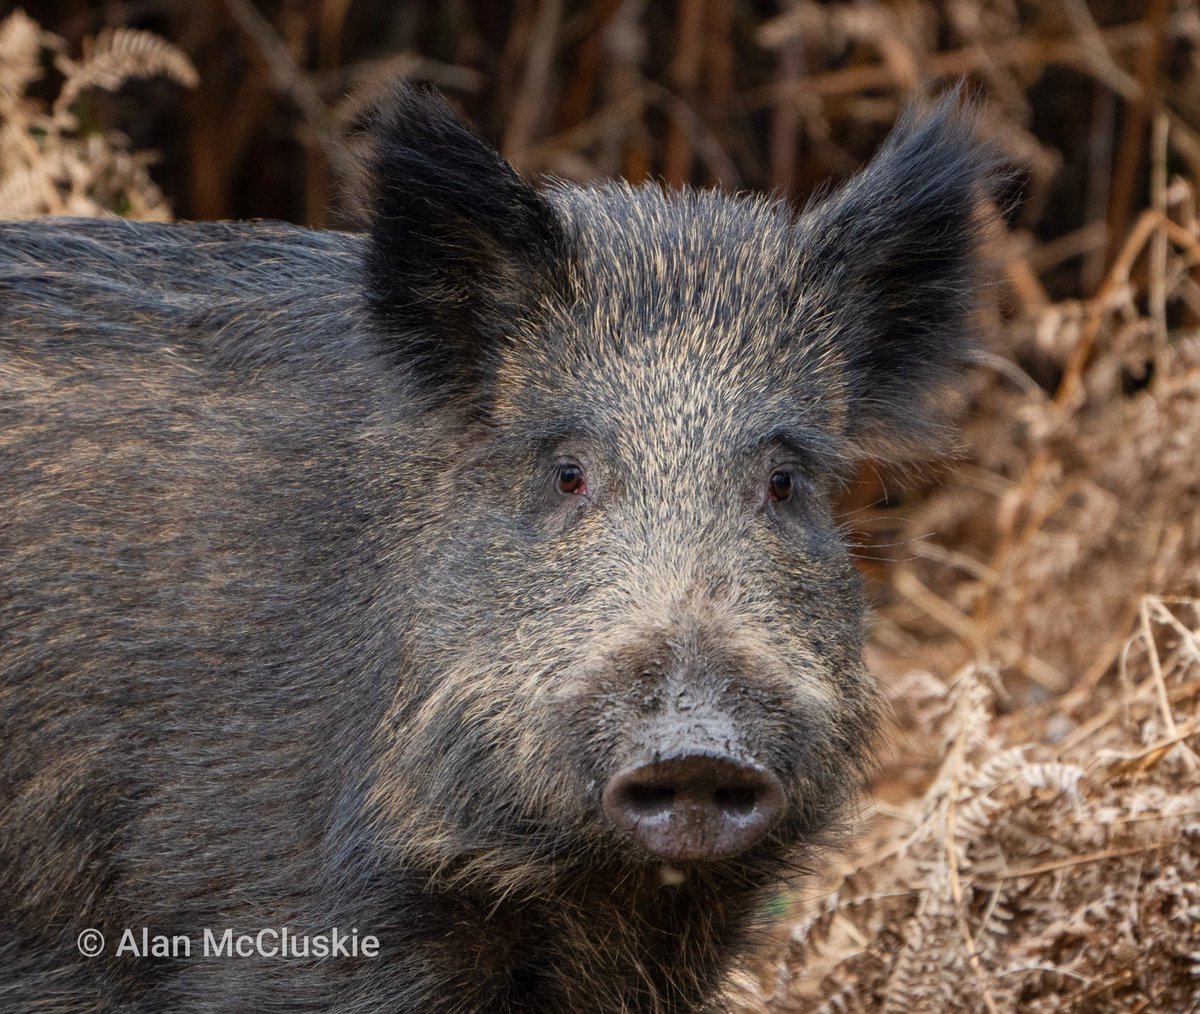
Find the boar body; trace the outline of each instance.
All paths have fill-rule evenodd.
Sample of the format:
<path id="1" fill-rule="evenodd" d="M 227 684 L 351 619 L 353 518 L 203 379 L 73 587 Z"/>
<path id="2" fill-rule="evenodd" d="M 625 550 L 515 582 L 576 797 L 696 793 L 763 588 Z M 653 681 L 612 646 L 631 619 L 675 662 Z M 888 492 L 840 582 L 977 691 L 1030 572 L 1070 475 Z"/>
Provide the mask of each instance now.
<path id="1" fill-rule="evenodd" d="M 927 445 L 936 430 L 932 399 L 967 347 L 975 205 L 990 170 L 951 103 L 901 128 L 862 176 L 798 218 L 776 201 L 622 186 L 530 188 L 432 98 L 402 89 L 374 115 L 370 230 L 357 236 L 260 223 L 171 226 L 73 220 L 0 225 L 0 1004 L 11 1010 L 688 1011 L 704 1008 L 753 933 L 764 898 L 815 859 L 860 786 L 878 727 L 877 695 L 862 663 L 864 599 L 832 509 L 833 489 L 855 459 Z M 205 958 L 202 935 L 286 927 L 295 935 L 353 931 L 380 939 L 378 957 Z M 123 928 L 191 939 L 191 956 L 156 959 L 115 953 Z M 76 935 L 93 926 L 109 938 L 102 957 L 80 957 Z"/>

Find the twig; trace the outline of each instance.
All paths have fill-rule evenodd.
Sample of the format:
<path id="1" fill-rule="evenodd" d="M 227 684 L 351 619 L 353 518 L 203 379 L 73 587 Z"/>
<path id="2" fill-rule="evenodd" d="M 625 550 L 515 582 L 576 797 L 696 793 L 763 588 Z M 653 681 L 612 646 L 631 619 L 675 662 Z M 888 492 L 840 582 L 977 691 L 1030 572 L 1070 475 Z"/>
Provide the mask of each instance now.
<path id="1" fill-rule="evenodd" d="M 502 150 L 506 158 L 516 162 L 521 162 L 532 141 L 539 114 L 548 105 L 547 96 L 554 53 L 562 17 L 562 0 L 541 0 L 531 32 L 531 37 L 525 57 L 525 70 L 510 113 L 509 126 L 503 141 Z"/>
<path id="2" fill-rule="evenodd" d="M 1160 393 L 1167 371 L 1168 341 L 1166 311 L 1166 286 L 1168 235 L 1166 229 L 1159 229 L 1151 240 L 1148 285 L 1148 306 L 1154 326 L 1154 371 L 1152 380 L 1156 393 Z M 1153 120 L 1151 152 L 1151 204 L 1163 222 L 1168 221 L 1166 199 L 1169 120 L 1164 113 L 1159 112 Z"/>
<path id="3" fill-rule="evenodd" d="M 1139 608 L 1141 627 L 1141 634 L 1150 665 L 1153 683 L 1158 701 L 1159 710 L 1169 737 L 1177 736 L 1177 730 L 1171 706 L 1169 701 L 1161 664 L 1150 623 L 1149 608 L 1149 596 L 1143 595 L 1140 601 Z"/>
<path id="4" fill-rule="evenodd" d="M 353 165 L 343 146 L 332 140 L 334 117 L 308 77 L 301 69 L 274 27 L 249 0 L 222 0 L 231 16 L 245 35 L 254 43 L 267 66 L 276 90 L 290 98 L 313 131 L 313 135 L 326 157 L 343 178 L 349 178 L 353 171 Z"/>
<path id="5" fill-rule="evenodd" d="M 672 94 L 667 103 L 670 114 L 670 123 L 663 151 L 663 177 L 670 186 L 678 186 L 689 182 L 693 160 L 691 132 L 684 128 L 688 105 L 695 100 L 700 76 L 704 26 L 705 4 L 699 0 L 680 0 L 677 10 L 676 51 L 668 73 Z"/>
<path id="6" fill-rule="evenodd" d="M 1077 866 L 1156 851 L 1170 847 L 1175 844 L 1174 838 L 1162 841 L 1145 843 L 1122 848 L 1108 849 L 1081 855 L 1077 855 L 1036 865 L 989 875 L 985 878 L 980 878 L 978 883 L 987 884 L 993 881 L 1004 881 L 1036 876 L 1046 873 Z"/>
<path id="7" fill-rule="evenodd" d="M 962 722 L 958 728 L 953 747 L 953 775 L 945 793 L 945 831 L 942 843 L 952 897 L 954 901 L 956 920 L 966 948 L 967 960 L 980 987 L 984 1004 L 990 1014 L 998 1014 L 998 1009 L 980 962 L 976 943 L 967 920 L 963 889 L 958 869 L 959 857 L 955 842 L 956 800 L 961 787 L 959 775 L 966 761 L 966 723 Z"/>
<path id="8" fill-rule="evenodd" d="M 1110 238 L 1109 255 L 1114 256 L 1119 238 L 1125 234 L 1130 216 L 1130 207 L 1143 160 L 1144 140 L 1149 117 L 1157 99 L 1156 86 L 1167 17 L 1172 0 L 1150 0 L 1146 22 L 1148 31 L 1140 47 L 1136 77 L 1139 93 L 1127 97 L 1129 102 L 1110 191 L 1109 234 Z"/>
<path id="9" fill-rule="evenodd" d="M 900 88 L 903 83 L 897 79 L 891 65 L 881 63 L 864 66 L 854 66 L 807 76 L 782 87 L 777 83 L 750 95 L 747 100 L 757 108 L 778 101 L 803 102 L 811 95 L 829 98 L 880 89 Z M 987 60 L 996 65 L 1023 66 L 1042 66 L 1047 64 L 1086 65 L 1085 46 L 1075 38 L 1041 40 L 1018 38 L 986 55 Z M 974 45 L 931 55 L 924 68 L 924 80 L 962 77 L 977 71 L 985 59 Z M 1101 37 L 1108 50 L 1120 50 L 1144 44 L 1150 33 L 1143 21 L 1116 26 L 1102 31 Z"/>
<path id="10" fill-rule="evenodd" d="M 800 115 L 796 102 L 779 102 L 772 109 L 769 165 L 772 190 L 785 196 L 790 194 L 798 151 Z M 804 70 L 803 50 L 799 39 L 792 37 L 785 40 L 778 48 L 778 89 L 781 94 L 790 89 L 794 89 Z"/>

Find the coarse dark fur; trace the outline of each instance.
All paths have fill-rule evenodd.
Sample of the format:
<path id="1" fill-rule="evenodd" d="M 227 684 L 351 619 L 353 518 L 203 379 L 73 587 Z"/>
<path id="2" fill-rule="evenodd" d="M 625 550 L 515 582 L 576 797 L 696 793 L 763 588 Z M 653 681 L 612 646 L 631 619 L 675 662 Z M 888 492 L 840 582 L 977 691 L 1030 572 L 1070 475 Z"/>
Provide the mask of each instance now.
<path id="1" fill-rule="evenodd" d="M 863 596 L 830 507 L 833 482 L 854 458 L 928 444 L 937 389 L 968 347 L 977 200 L 991 172 L 953 98 L 902 125 L 862 175 L 799 217 L 775 200 L 613 185 L 532 189 L 431 96 L 401 88 L 373 119 L 372 224 L 366 237 L 267 224 L 161 225 L 69 220 L 0 225 L 0 1010 L 683 1012 L 709 1004 L 772 888 L 807 863 L 859 787 L 877 728 L 876 693 L 862 663 Z M 766 837 L 740 856 L 670 870 L 605 821 L 599 793 L 663 714 L 719 720 L 738 749 L 783 781 L 788 809 Z M 140 958 L 112 953 L 125 926 L 170 935 L 286 926 L 296 933 L 357 930 L 380 938 L 382 956 L 355 960 Z M 92 926 L 110 939 L 103 957 L 80 958 L 75 937 Z M 564 494 L 555 483 L 564 461 L 586 474 L 585 491 Z M 794 495 L 778 501 L 765 492 L 780 469 L 794 478 Z"/>

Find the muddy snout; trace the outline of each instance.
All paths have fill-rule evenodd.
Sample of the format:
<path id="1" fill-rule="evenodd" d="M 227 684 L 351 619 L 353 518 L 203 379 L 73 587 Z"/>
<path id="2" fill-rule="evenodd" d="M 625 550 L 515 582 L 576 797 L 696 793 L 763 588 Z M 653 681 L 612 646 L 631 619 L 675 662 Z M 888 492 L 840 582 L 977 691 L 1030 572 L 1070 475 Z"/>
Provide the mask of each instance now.
<path id="1" fill-rule="evenodd" d="M 601 798 L 606 817 L 619 829 L 627 833 L 647 852 L 663 859 L 696 860 L 723 859 L 742 853 L 764 837 L 784 810 L 785 796 L 780 780 L 731 742 L 728 719 L 697 722 L 662 720 L 648 729 L 637 751 L 638 759 L 624 766 L 608 780 Z"/>
<path id="2" fill-rule="evenodd" d="M 720 755 L 689 754 L 626 767 L 609 780 L 602 795 L 604 811 L 617 827 L 628 832 L 650 853 L 663 859 L 701 861 L 736 856 L 758 842 L 774 824 L 784 806 L 784 793 L 778 778 L 760 766 Z"/>

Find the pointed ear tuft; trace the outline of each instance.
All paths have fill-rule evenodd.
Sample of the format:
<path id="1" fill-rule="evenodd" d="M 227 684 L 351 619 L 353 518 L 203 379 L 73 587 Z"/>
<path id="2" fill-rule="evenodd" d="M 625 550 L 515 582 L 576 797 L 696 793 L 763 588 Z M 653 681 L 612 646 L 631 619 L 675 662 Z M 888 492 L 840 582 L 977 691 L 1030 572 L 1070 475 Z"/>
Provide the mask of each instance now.
<path id="1" fill-rule="evenodd" d="M 366 131 L 371 139 L 367 166 L 370 225 L 365 261 L 368 298 L 390 348 L 414 366 L 431 388 L 448 394 L 469 390 L 490 376 L 503 338 L 512 332 L 514 321 L 531 313 L 565 262 L 567 245 L 561 225 L 547 202 L 491 147 L 464 126 L 444 100 L 433 91 L 401 83 L 366 115 Z"/>
<path id="2" fill-rule="evenodd" d="M 804 249 L 804 290 L 835 335 L 831 340 L 844 364 L 849 382 L 849 434 L 861 454 L 889 459 L 906 459 L 939 443 L 936 393 L 959 372 L 975 347 L 974 325 L 980 237 L 986 200 L 997 196 L 1006 178 L 996 153 L 975 138 L 976 115 L 955 90 L 942 98 L 925 116 L 909 109 L 867 167 L 835 195 L 806 210 L 799 221 Z"/>

